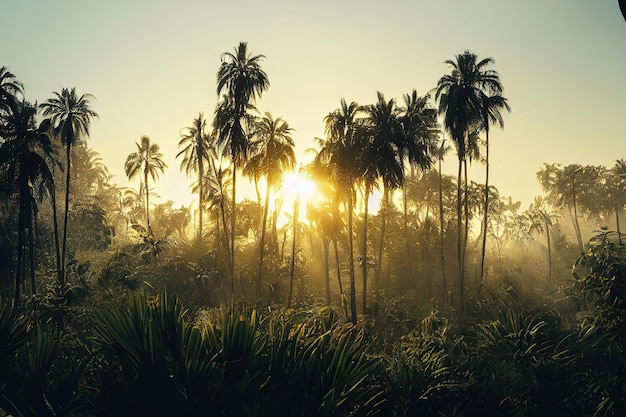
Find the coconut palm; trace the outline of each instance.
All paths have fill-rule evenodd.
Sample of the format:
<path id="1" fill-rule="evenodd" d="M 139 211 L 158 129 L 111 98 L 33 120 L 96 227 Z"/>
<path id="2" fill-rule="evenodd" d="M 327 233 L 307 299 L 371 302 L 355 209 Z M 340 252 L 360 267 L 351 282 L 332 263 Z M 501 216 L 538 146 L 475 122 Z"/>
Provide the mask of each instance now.
<path id="1" fill-rule="evenodd" d="M 553 273 L 552 256 L 551 233 L 552 226 L 557 221 L 558 217 L 554 211 L 541 196 L 535 197 L 528 210 L 524 214 L 524 218 L 528 221 L 529 227 L 529 233 L 537 232 L 540 234 L 546 233 L 547 256 L 548 266 L 548 285 L 552 286 L 552 277 Z"/>
<path id="2" fill-rule="evenodd" d="M 482 128 L 485 132 L 485 181 L 483 219 L 481 258 L 479 273 L 481 288 L 484 280 L 484 267 L 486 244 L 487 231 L 489 207 L 489 139 L 490 125 L 493 124 L 502 128 L 504 124 L 501 110 L 511 110 L 506 98 L 502 97 L 500 92 L 490 96 L 484 95 L 482 108 L 483 116 L 483 124 Z"/>
<path id="3" fill-rule="evenodd" d="M 469 133 L 478 126 L 480 126 L 485 117 L 484 107 L 485 103 L 484 96 L 498 95 L 503 91 L 497 72 L 486 67 L 493 63 L 493 58 L 486 58 L 479 61 L 476 55 L 468 50 L 456 57 L 456 61 L 450 60 L 445 61 L 452 71 L 440 78 L 437 85 L 435 98 L 439 103 L 438 112 L 443 115 L 443 126 L 449 132 L 457 151 L 458 160 L 457 209 L 457 260 L 459 268 L 459 310 L 463 314 L 465 309 L 463 248 L 462 247 L 461 202 L 462 166 L 468 156 L 470 148 Z"/>
<path id="4" fill-rule="evenodd" d="M 364 108 L 365 119 L 364 124 L 364 133 L 368 141 L 364 145 L 360 162 L 361 175 L 366 184 L 371 182 L 372 178 L 381 180 L 383 187 L 383 197 L 381 211 L 382 215 L 381 232 L 378 255 L 378 264 L 375 282 L 378 284 L 382 267 L 385 227 L 386 221 L 386 210 L 389 203 L 389 195 L 390 191 L 402 185 L 404 176 L 403 153 L 409 149 L 404 147 L 407 143 L 400 117 L 400 109 L 396 106 L 394 98 L 387 101 L 381 92 L 377 92 L 377 102 Z M 366 310 L 366 266 L 363 266 L 363 309 Z M 371 187 L 366 187 L 366 200 Z M 364 242 L 364 252 L 367 246 Z M 367 224 L 367 216 L 364 223 Z M 364 253 L 365 259 L 368 255 Z"/>
<path id="5" fill-rule="evenodd" d="M 153 236 L 150 220 L 149 189 L 149 176 L 154 181 L 159 178 L 159 173 L 163 173 L 167 166 L 163 160 L 163 155 L 160 151 L 159 145 L 150 143 L 150 138 L 147 136 L 141 136 L 141 144 L 136 142 L 137 150 L 136 152 L 129 154 L 125 162 L 125 172 L 130 181 L 141 174 L 141 185 L 140 189 L 145 193 L 145 204 L 147 227 L 148 235 Z"/>
<path id="6" fill-rule="evenodd" d="M 72 147 L 80 142 L 89 135 L 90 123 L 92 118 L 97 118 L 98 114 L 90 108 L 90 99 L 94 97 L 90 94 L 78 95 L 75 88 L 62 88 L 61 92 L 54 92 L 54 97 L 39 105 L 43 110 L 43 114 L 48 117 L 53 127 L 53 134 L 58 137 L 65 146 L 66 156 L 65 172 L 66 170 L 65 200 L 61 257 L 61 271 L 62 275 L 60 284 L 63 285 L 65 277 L 65 260 L 67 249 L 67 228 L 69 209 Z"/>
<path id="7" fill-rule="evenodd" d="M 197 174 L 198 188 L 197 186 L 198 198 L 198 221 L 197 238 L 199 242 L 202 241 L 204 193 L 203 181 L 205 173 L 205 163 L 210 163 L 210 137 L 206 131 L 206 122 L 201 112 L 198 117 L 194 120 L 191 126 L 185 128 L 181 135 L 181 139 L 178 145 L 182 150 L 177 154 L 177 158 L 183 154 L 183 159 L 181 162 L 180 169 L 185 171 L 187 175 L 193 174 Z"/>
<path id="8" fill-rule="evenodd" d="M 292 129 L 285 120 L 279 117 L 274 119 L 270 112 L 266 112 L 264 116 L 256 120 L 255 125 L 256 140 L 251 144 L 255 150 L 254 155 L 249 159 L 248 166 L 255 167 L 256 175 L 264 175 L 266 179 L 266 189 L 261 228 L 259 263 L 257 282 L 257 294 L 260 294 L 265 246 L 266 228 L 271 190 L 281 183 L 283 174 L 287 171 L 292 171 L 295 167 L 296 160 L 294 148 L 296 144 L 291 136 Z"/>
<path id="9" fill-rule="evenodd" d="M 34 220 L 38 210 L 35 193 L 37 188 L 50 190 L 54 188 L 53 176 L 47 162 L 51 158 L 53 151 L 49 134 L 49 126 L 46 121 L 37 127 L 36 121 L 37 107 L 27 102 L 17 101 L 11 104 L 5 123 L 0 124 L 0 135 L 4 140 L 0 142 L 0 168 L 6 183 L 2 184 L 9 193 L 17 192 L 19 204 L 18 215 L 18 232 L 16 272 L 14 294 L 15 305 L 19 304 L 21 283 L 25 281 L 25 267 L 24 256 L 26 244 L 28 242 L 29 260 L 29 266 L 32 294 L 36 293 L 35 277 L 34 236 Z"/>
<path id="10" fill-rule="evenodd" d="M 234 251 L 236 199 L 236 170 L 243 164 L 247 157 L 249 148 L 249 127 L 247 112 L 249 107 L 269 86 L 269 81 L 267 76 L 260 66 L 260 61 L 266 57 L 262 55 L 250 56 L 246 42 L 240 42 L 236 48 L 234 54 L 226 52 L 221 55 L 221 62 L 217 76 L 217 95 L 225 93 L 225 99 L 216 111 L 216 126 L 219 130 L 220 143 L 227 143 L 229 148 L 232 167 L 232 192 L 231 241 L 231 290 L 234 294 L 235 255 Z"/>
<path id="11" fill-rule="evenodd" d="M 0 115 L 4 114 L 17 104 L 20 96 L 23 96 L 23 86 L 9 70 L 3 65 L 0 69 Z"/>
<path id="12" fill-rule="evenodd" d="M 324 120 L 325 126 L 326 140 L 320 141 L 322 147 L 316 157 L 316 165 L 326 167 L 329 175 L 328 181 L 334 184 L 338 194 L 337 201 L 347 201 L 349 260 L 351 321 L 355 324 L 357 319 L 356 308 L 356 299 L 354 253 L 353 231 L 354 187 L 357 178 L 358 166 L 355 157 L 361 151 L 357 136 L 358 115 L 363 109 L 355 102 L 348 103 L 342 98 L 340 107 L 326 116 Z"/>

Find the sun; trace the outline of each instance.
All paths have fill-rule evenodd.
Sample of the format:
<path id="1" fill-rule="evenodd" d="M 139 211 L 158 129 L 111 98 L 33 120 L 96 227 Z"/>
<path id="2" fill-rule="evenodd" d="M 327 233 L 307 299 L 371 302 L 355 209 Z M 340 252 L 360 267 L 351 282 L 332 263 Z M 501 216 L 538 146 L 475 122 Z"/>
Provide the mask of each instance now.
<path id="1" fill-rule="evenodd" d="M 319 199 L 317 186 L 315 182 L 298 172 L 291 172 L 284 175 L 281 189 L 282 209 L 278 223 L 279 227 L 283 225 L 288 221 L 286 214 L 292 216 L 295 202 L 299 200 L 301 209 L 306 208 L 308 204 L 316 204 Z"/>

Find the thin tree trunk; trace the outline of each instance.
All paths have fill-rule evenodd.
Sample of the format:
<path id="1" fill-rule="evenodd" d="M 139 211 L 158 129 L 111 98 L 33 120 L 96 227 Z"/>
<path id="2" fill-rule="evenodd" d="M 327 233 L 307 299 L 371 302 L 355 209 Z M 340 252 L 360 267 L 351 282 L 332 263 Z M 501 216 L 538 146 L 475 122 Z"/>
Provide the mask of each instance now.
<path id="1" fill-rule="evenodd" d="M 369 183 L 365 185 L 364 210 L 364 220 L 362 250 L 362 277 L 363 285 L 362 304 L 362 308 L 364 315 L 367 310 L 367 244 L 368 222 L 368 207 L 370 191 Z"/>
<path id="2" fill-rule="evenodd" d="M 379 243 L 378 257 L 378 261 L 375 280 L 375 289 L 376 309 L 378 308 L 379 300 L 379 293 L 380 277 L 382 270 L 383 257 L 384 245 L 384 240 L 386 228 L 386 222 L 388 202 L 389 196 L 387 187 L 384 187 L 383 192 L 383 196 L 381 210 L 381 231 Z"/>
<path id="3" fill-rule="evenodd" d="M 298 196 L 294 204 L 293 229 L 292 250 L 290 270 L 290 281 L 289 294 L 288 299 L 287 308 L 291 308 L 292 303 L 293 287 L 295 268 L 295 264 L 297 239 L 298 219 L 300 204 L 300 199 Z"/>
<path id="4" fill-rule="evenodd" d="M 439 206 L 440 228 L 440 254 L 442 277 L 442 299 L 445 305 L 449 302 L 447 294 L 447 288 L 445 262 L 444 235 L 444 216 L 442 176 L 442 157 L 440 157 L 438 162 L 439 184 Z M 444 145 L 442 142 L 442 150 Z"/>
<path id="5" fill-rule="evenodd" d="M 583 250 L 583 245 L 581 232 L 578 220 L 578 213 L 576 197 L 576 185 L 574 180 L 572 180 L 572 196 L 574 215 L 574 226 L 576 234 L 579 250 L 582 254 Z"/>
<path id="6" fill-rule="evenodd" d="M 409 276 L 411 280 L 413 277 L 413 269 L 411 252 L 410 247 L 410 240 L 408 224 L 408 212 L 407 193 L 404 181 L 402 185 L 403 197 L 403 216 L 405 239 L 405 243 L 408 263 L 409 269 Z"/>
<path id="7" fill-rule="evenodd" d="M 144 182 L 146 197 L 146 214 L 148 233 L 149 236 L 153 236 L 150 220 L 149 196 L 148 177 L 148 172 L 147 165 L 144 171 Z"/>
<path id="8" fill-rule="evenodd" d="M 270 182 L 268 177 L 267 186 L 265 200 L 265 204 L 263 210 L 263 214 L 261 228 L 260 250 L 259 259 L 259 264 L 257 282 L 257 297 L 260 296 L 261 291 L 262 275 L 265 246 L 266 224 L 269 208 Z"/>
<path id="9" fill-rule="evenodd" d="M 331 304 L 330 279 L 329 252 L 329 243 L 330 243 L 328 238 L 323 238 L 324 262 L 325 281 L 326 297 L 326 304 L 329 305 Z"/>
<path id="10" fill-rule="evenodd" d="M 20 287 L 25 277 L 24 258 L 24 234 L 26 226 L 25 217 L 25 205 L 26 207 L 25 198 L 20 190 L 20 204 L 18 216 L 18 231 L 17 254 L 17 258 L 15 275 L 14 298 L 14 306 L 18 307 L 20 303 L 21 292 Z"/>
<path id="11" fill-rule="evenodd" d="M 457 252 L 458 274 L 459 278 L 458 283 L 458 305 L 461 316 L 464 314 L 464 271 L 463 264 L 462 243 L 463 239 L 462 218 L 462 202 L 461 198 L 462 176 L 462 159 L 459 158 L 457 188 Z"/>
<path id="12" fill-rule="evenodd" d="M 231 242 L 230 240 L 231 248 L 231 303 L 234 303 L 235 269 L 235 231 L 236 209 L 236 166 L 233 162 L 233 183 L 232 187 L 231 218 Z"/>
<path id="13" fill-rule="evenodd" d="M 346 319 L 349 315 L 348 309 L 341 279 L 341 265 L 339 259 L 339 255 L 337 241 L 336 237 L 332 239 L 333 242 L 337 274 L 338 283 L 340 292 L 341 305 L 343 309 Z M 336 231 L 334 235 L 336 236 Z"/>
<path id="14" fill-rule="evenodd" d="M 547 240 L 548 258 L 548 288 L 551 289 L 552 287 L 552 264 L 551 245 L 551 241 L 550 230 L 548 222 L 546 221 L 545 223 Z"/>
<path id="15" fill-rule="evenodd" d="M 29 210 L 28 227 L 29 260 L 29 268 L 31 284 L 31 291 L 32 295 L 36 295 L 35 267 L 34 250 L 34 238 L 33 227 L 32 214 L 33 216 L 32 210 Z"/>
<path id="16" fill-rule="evenodd" d="M 354 259 L 353 230 L 353 190 L 350 188 L 350 194 L 348 197 L 348 227 L 349 249 L 349 261 L 350 283 L 350 296 L 351 316 L 351 320 L 354 325 L 357 321 L 356 302 L 355 273 Z"/>
<path id="17" fill-rule="evenodd" d="M 62 273 L 61 264 L 61 256 L 59 240 L 59 231 L 58 226 L 57 211 L 56 190 L 54 184 L 51 191 L 51 200 L 53 215 L 54 240 L 55 248 L 55 252 L 57 273 L 57 277 L 59 284 L 62 284 L 63 277 Z"/>
<path id="18" fill-rule="evenodd" d="M 478 293 L 480 294 L 480 292 L 484 283 L 484 268 L 486 249 L 486 244 L 488 221 L 489 193 L 489 133 L 488 122 L 486 125 L 486 162 L 485 189 L 484 212 L 482 234 L 481 259 L 479 273 L 480 284 Z"/>
<path id="19" fill-rule="evenodd" d="M 62 240 L 61 263 L 61 270 L 62 274 L 60 282 L 62 288 L 65 282 L 66 271 L 65 266 L 66 268 L 67 236 L 67 230 L 69 211 L 70 182 L 71 168 L 71 146 L 73 139 L 71 131 L 67 138 L 66 151 L 66 178 L 65 201 L 64 214 L 63 235 Z"/>
<path id="20" fill-rule="evenodd" d="M 199 175 L 198 179 L 199 187 L 198 217 L 198 236 L 197 238 L 198 242 L 202 242 L 203 228 L 203 213 L 204 193 L 203 186 L 204 168 L 202 158 L 202 144 L 200 147 L 200 153 L 198 156 L 198 167 Z"/>
<path id="21" fill-rule="evenodd" d="M 620 246 L 622 245 L 622 241 L 620 228 L 619 213 L 619 207 L 616 206 L 615 209 L 616 225 L 616 229 L 618 237 L 618 242 Z"/>

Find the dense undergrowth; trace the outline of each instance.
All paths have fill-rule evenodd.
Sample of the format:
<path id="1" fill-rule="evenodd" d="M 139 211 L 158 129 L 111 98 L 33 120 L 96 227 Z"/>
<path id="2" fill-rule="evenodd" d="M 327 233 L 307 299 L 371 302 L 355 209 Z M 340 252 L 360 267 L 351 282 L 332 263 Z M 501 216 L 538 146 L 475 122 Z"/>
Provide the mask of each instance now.
<path id="1" fill-rule="evenodd" d="M 237 305 L 187 309 L 181 299 L 156 291 L 101 292 L 73 300 L 69 292 L 33 301 L 18 311 L 5 307 L 0 317 L 0 415 L 22 416 L 516 416 L 620 416 L 626 408 L 624 373 L 626 261 L 622 247 L 608 231 L 596 237 L 574 268 L 572 284 L 566 295 L 580 307 L 577 314 L 563 314 L 549 304 L 530 305 L 511 287 L 474 300 L 469 313 L 461 319 L 452 312 L 434 310 L 427 314 L 400 302 L 388 306 L 377 319 L 362 317 L 357 325 L 348 324 L 338 308 L 316 305 L 294 309 Z"/>

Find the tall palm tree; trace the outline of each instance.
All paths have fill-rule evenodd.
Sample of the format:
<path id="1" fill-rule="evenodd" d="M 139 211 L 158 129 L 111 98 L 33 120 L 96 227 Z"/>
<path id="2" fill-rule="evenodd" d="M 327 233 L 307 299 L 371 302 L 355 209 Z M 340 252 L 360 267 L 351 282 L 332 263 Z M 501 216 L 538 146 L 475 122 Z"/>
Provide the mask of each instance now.
<path id="1" fill-rule="evenodd" d="M 431 96 L 427 95 L 420 97 L 414 88 L 411 93 L 403 95 L 404 105 L 401 109 L 400 121 L 403 133 L 403 142 L 400 148 L 404 166 L 408 164 L 410 171 L 410 176 L 414 177 L 415 168 L 420 168 L 423 172 L 433 164 L 431 154 L 436 153 L 436 142 L 438 130 L 435 110 L 429 107 L 428 102 Z M 403 181 L 402 187 L 403 191 L 403 203 L 405 238 L 405 242 L 409 264 L 409 275 L 413 276 L 412 259 L 409 242 L 406 189 Z"/>
<path id="2" fill-rule="evenodd" d="M 260 294 L 265 245 L 266 227 L 269 208 L 271 189 L 281 183 L 283 174 L 287 171 L 291 171 L 295 168 L 296 158 L 294 149 L 295 143 L 291 135 L 292 129 L 284 119 L 279 117 L 275 119 L 267 111 L 264 116 L 256 120 L 255 125 L 256 140 L 251 144 L 255 151 L 248 164 L 257 168 L 257 173 L 266 177 L 266 189 L 261 228 L 261 233 L 258 274 L 257 279 L 257 294 Z"/>
<path id="3" fill-rule="evenodd" d="M 484 95 L 482 108 L 483 116 L 483 124 L 482 128 L 485 132 L 485 179 L 484 202 L 484 214 L 482 226 L 482 235 L 481 258 L 479 273 L 480 280 L 480 284 L 479 288 L 481 288 L 484 280 L 484 268 L 489 206 L 489 139 L 490 125 L 493 124 L 502 128 L 504 123 L 501 111 L 504 110 L 510 111 L 511 110 L 506 98 L 502 97 L 500 93 L 497 92 L 492 96 Z"/>
<path id="4" fill-rule="evenodd" d="M 389 192 L 403 184 L 404 174 L 403 158 L 405 149 L 405 138 L 400 117 L 400 109 L 396 106 L 394 98 L 387 101 L 381 92 L 377 92 L 377 102 L 364 108 L 365 117 L 364 126 L 364 131 L 368 141 L 363 149 L 360 164 L 363 170 L 363 178 L 367 183 L 372 178 L 380 178 L 383 186 L 383 197 L 381 209 L 381 232 L 378 255 L 378 266 L 376 274 L 376 283 L 378 287 L 382 266 L 387 205 L 389 204 Z M 363 309 L 366 310 L 366 267 L 363 266 Z"/>
<path id="5" fill-rule="evenodd" d="M 49 99 L 40 105 L 43 110 L 43 114 L 48 117 L 53 127 L 53 132 L 65 146 L 66 156 L 66 171 L 65 200 L 61 257 L 61 269 L 62 275 L 60 284 L 64 285 L 65 275 L 65 260 L 67 249 L 67 228 L 69 209 L 71 169 L 71 156 L 72 146 L 81 142 L 83 138 L 89 137 L 91 118 L 97 118 L 98 114 L 90 108 L 90 99 L 94 97 L 90 94 L 77 95 L 75 88 L 62 88 L 61 92 L 54 92 L 54 97 Z"/>
<path id="6" fill-rule="evenodd" d="M 163 173 L 167 166 L 163 160 L 163 155 L 160 151 L 159 145 L 150 143 L 150 138 L 147 136 L 141 136 L 141 144 L 136 142 L 137 150 L 136 152 L 129 154 L 125 162 L 125 172 L 130 181 L 141 174 L 141 185 L 140 189 L 144 191 L 145 195 L 145 206 L 148 235 L 153 236 L 150 220 L 149 189 L 149 175 L 154 182 L 159 177 L 159 173 Z"/>
<path id="7" fill-rule="evenodd" d="M 247 42 L 240 42 L 236 48 L 234 54 L 226 52 L 221 55 L 221 63 L 217 75 L 217 95 L 225 93 L 226 97 L 216 111 L 216 127 L 220 130 L 219 138 L 221 143 L 227 143 L 230 151 L 231 162 L 233 166 L 232 173 L 232 182 L 231 249 L 231 291 L 234 295 L 235 253 L 234 247 L 235 235 L 236 189 L 236 170 L 243 164 L 247 157 L 249 148 L 249 126 L 247 112 L 249 107 L 269 86 L 269 81 L 267 76 L 260 66 L 260 61 L 265 58 L 263 54 L 252 56 L 248 51 Z"/>
<path id="8" fill-rule="evenodd" d="M 2 115 L 18 104 L 20 96 L 23 96 L 23 84 L 16 79 L 15 75 L 10 72 L 7 67 L 3 66 L 0 69 L 0 115 Z"/>
<path id="9" fill-rule="evenodd" d="M 18 213 L 18 231 L 17 254 L 14 301 L 18 306 L 20 298 L 20 284 L 25 281 L 25 267 L 24 256 L 26 244 L 28 242 L 29 260 L 29 268 L 32 294 L 36 294 L 34 250 L 34 220 L 38 210 L 35 193 L 36 188 L 45 189 L 49 191 L 54 190 L 54 182 L 52 173 L 47 162 L 52 156 L 53 150 L 49 134 L 49 126 L 47 122 L 42 122 L 38 127 L 36 123 L 37 108 L 27 102 L 15 101 L 11 105 L 4 124 L 0 124 L 0 135 L 4 140 L 0 142 L 0 167 L 7 183 L 2 185 L 14 190 L 18 195 L 19 206 Z"/>
<path id="10" fill-rule="evenodd" d="M 486 58 L 479 61 L 476 55 L 470 51 L 466 51 L 456 56 L 456 60 L 445 60 L 452 72 L 441 77 L 437 83 L 435 98 L 439 103 L 438 112 L 443 115 L 443 124 L 455 145 L 459 162 L 458 169 L 457 200 L 457 259 L 459 270 L 458 290 L 459 294 L 459 311 L 464 315 L 465 308 L 463 251 L 462 244 L 461 203 L 462 166 L 467 157 L 469 145 L 468 136 L 471 130 L 481 124 L 484 119 L 485 96 L 497 95 L 503 91 L 497 72 L 486 67 L 493 63 L 493 58 Z"/>
<path id="11" fill-rule="evenodd" d="M 181 162 L 180 169 L 185 171 L 187 175 L 193 174 L 197 174 L 198 186 L 198 219 L 197 240 L 201 243 L 203 230 L 203 218 L 204 192 L 203 181 L 205 173 L 205 164 L 210 162 L 210 138 L 206 131 L 206 122 L 201 112 L 198 117 L 194 120 L 191 126 L 185 128 L 181 135 L 178 147 L 183 149 L 175 157 L 184 156 Z"/>
<path id="12" fill-rule="evenodd" d="M 360 153 L 360 144 L 357 139 L 358 114 L 363 110 L 357 103 L 353 102 L 349 104 L 342 98 L 340 107 L 326 116 L 324 120 L 326 140 L 321 142 L 322 147 L 316 157 L 316 164 L 320 166 L 326 166 L 330 177 L 329 181 L 335 185 L 338 195 L 337 201 L 347 201 L 349 259 L 351 320 L 355 324 L 357 322 L 354 253 L 353 230 L 354 188 L 357 176 L 357 162 L 354 157 Z"/>

